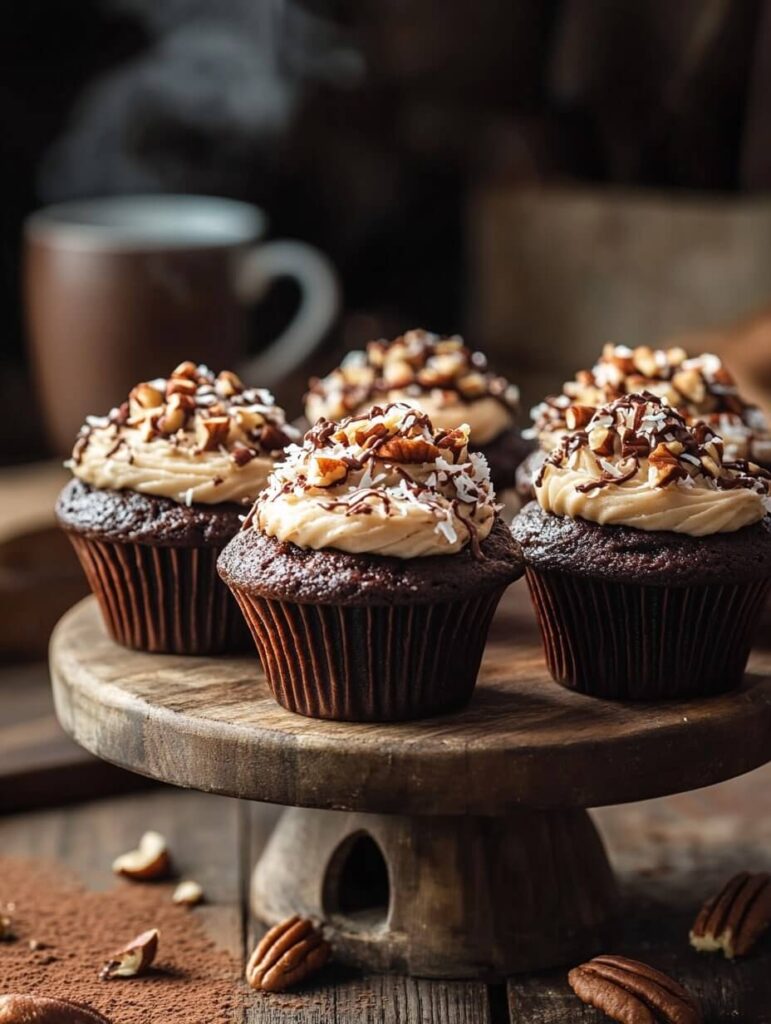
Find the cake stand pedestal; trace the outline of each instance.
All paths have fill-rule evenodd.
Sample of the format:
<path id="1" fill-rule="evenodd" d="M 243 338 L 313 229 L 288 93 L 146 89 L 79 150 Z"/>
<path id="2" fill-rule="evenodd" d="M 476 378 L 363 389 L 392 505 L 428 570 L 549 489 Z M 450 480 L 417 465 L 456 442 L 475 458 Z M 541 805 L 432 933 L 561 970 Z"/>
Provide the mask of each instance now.
<path id="1" fill-rule="evenodd" d="M 251 904 L 268 925 L 293 912 L 325 918 L 338 960 L 377 970 L 396 970 L 429 977 L 497 978 L 584 958 L 597 951 L 616 902 L 615 881 L 601 840 L 585 808 L 690 790 L 738 775 L 771 760 L 771 652 L 755 652 L 742 689 L 730 695 L 684 702 L 635 705 L 599 701 L 569 692 L 549 680 L 523 588 L 515 585 L 495 621 L 474 700 L 464 712 L 397 725 L 333 723 L 303 718 L 281 709 L 271 697 L 256 658 L 199 658 L 129 652 L 107 638 L 93 597 L 67 612 L 52 636 L 50 658 L 57 713 L 66 731 L 91 752 L 115 764 L 169 783 L 242 798 L 289 805 L 254 872 Z"/>

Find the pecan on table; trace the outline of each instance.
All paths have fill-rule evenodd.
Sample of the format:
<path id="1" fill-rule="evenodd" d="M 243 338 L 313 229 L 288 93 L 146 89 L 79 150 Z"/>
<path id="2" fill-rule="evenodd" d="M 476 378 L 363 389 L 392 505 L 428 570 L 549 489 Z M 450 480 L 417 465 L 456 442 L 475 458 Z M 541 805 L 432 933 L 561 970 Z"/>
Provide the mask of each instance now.
<path id="1" fill-rule="evenodd" d="M 573 969 L 568 976 L 569 983 L 578 997 L 584 1002 L 600 1010 L 619 1024 L 702 1024 L 702 1014 L 696 999 L 677 982 L 661 972 L 645 964 L 621 956 L 603 955 Z"/>
<path id="2" fill-rule="evenodd" d="M 297 985 L 325 965 L 330 955 L 330 947 L 311 920 L 294 915 L 269 930 L 251 955 L 246 968 L 246 980 L 252 988 L 270 992 L 278 992 Z"/>
<path id="3" fill-rule="evenodd" d="M 719 893 L 705 903 L 698 915 L 690 932 L 690 945 L 702 952 L 712 952 L 722 950 L 726 958 L 731 959 L 747 955 L 762 935 L 771 925 L 771 875 L 765 872 L 756 874 L 741 872 L 732 878 Z"/>

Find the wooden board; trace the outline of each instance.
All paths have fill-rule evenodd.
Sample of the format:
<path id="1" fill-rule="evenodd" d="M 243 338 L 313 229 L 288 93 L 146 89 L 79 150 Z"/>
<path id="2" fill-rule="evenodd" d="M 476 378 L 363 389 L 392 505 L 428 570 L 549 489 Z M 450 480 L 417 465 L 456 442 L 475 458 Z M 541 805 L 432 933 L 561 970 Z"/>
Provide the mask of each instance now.
<path id="1" fill-rule="evenodd" d="M 88 593 L 87 583 L 68 541 L 55 524 L 54 507 L 57 494 L 69 477 L 60 462 L 44 462 L 38 464 L 0 469 L 0 609 L 0 654 L 6 657 L 44 658 L 50 633 L 59 617 L 70 607 Z"/>
<path id="2" fill-rule="evenodd" d="M 0 814 L 44 806 L 53 806 L 147 787 L 148 780 L 118 768 L 91 755 L 65 734 L 55 717 L 48 668 L 44 663 L 0 667 Z"/>
<path id="3" fill-rule="evenodd" d="M 63 618 L 52 639 L 51 660 L 57 710 L 64 728 L 86 748 L 109 761 L 174 784 L 248 798 L 302 806 L 413 814 L 500 814 L 519 805 L 540 807 L 599 806 L 692 789 L 743 773 L 771 759 L 771 653 L 756 651 L 743 688 L 729 695 L 702 700 L 641 705 L 599 701 L 569 692 L 549 680 L 523 588 L 515 585 L 492 632 L 475 697 L 467 710 L 429 720 L 397 725 L 355 725 L 308 720 L 285 711 L 272 700 L 256 658 L 216 659 L 145 655 L 120 648 L 106 636 L 93 598 L 80 604 Z"/>

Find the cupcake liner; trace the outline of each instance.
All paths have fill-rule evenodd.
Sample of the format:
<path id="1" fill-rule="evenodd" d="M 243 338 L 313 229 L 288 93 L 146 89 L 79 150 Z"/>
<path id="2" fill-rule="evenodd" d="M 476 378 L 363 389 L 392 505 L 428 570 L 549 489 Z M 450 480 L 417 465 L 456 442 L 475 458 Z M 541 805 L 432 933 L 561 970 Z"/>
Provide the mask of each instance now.
<path id="1" fill-rule="evenodd" d="M 553 678 L 564 686 L 589 695 L 611 699 L 634 700 L 678 699 L 726 692 L 740 685 L 750 651 L 753 636 L 769 587 L 769 579 L 740 584 L 714 584 L 673 587 L 610 582 L 528 567 L 526 575 L 541 631 L 549 670 Z"/>
<path id="2" fill-rule="evenodd" d="M 251 647 L 249 634 L 235 601 L 217 574 L 216 563 L 221 547 L 167 547 L 130 543 L 114 543 L 89 539 L 67 532 L 101 608 L 106 628 L 114 640 L 123 646 L 148 652 L 198 655 L 244 651 Z"/>
<path id="3" fill-rule="evenodd" d="M 310 717 L 346 721 L 393 721 L 414 719 L 456 709 L 468 702 L 474 688 L 491 619 L 505 586 L 463 601 L 422 605 L 364 606 L 311 605 L 254 596 L 234 586 L 233 591 L 249 625 L 275 699 L 288 710 Z"/>

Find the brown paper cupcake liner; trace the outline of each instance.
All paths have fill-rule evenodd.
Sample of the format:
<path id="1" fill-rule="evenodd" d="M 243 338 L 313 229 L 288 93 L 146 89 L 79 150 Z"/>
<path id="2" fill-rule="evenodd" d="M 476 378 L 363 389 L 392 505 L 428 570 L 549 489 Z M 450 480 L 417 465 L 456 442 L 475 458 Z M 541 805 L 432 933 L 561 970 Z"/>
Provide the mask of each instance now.
<path id="1" fill-rule="evenodd" d="M 252 646 L 248 630 L 234 599 L 217 574 L 216 563 L 221 547 L 180 548 L 99 541 L 68 533 L 92 589 L 99 602 L 107 630 L 115 641 L 127 647 L 148 652 L 196 655 L 243 652 Z"/>
<path id="2" fill-rule="evenodd" d="M 467 703 L 475 686 L 490 621 L 505 588 L 488 591 L 469 600 L 437 604 L 369 607 L 300 604 L 254 596 L 236 588 L 232 589 L 248 622 L 274 697 L 286 709 L 309 717 L 347 721 L 393 721 L 414 719 L 456 709 Z"/>
<path id="3" fill-rule="evenodd" d="M 677 699 L 726 692 L 740 685 L 750 651 L 753 636 L 769 587 L 769 580 L 733 585 L 709 585 L 674 587 L 609 582 L 527 567 L 526 574 L 541 631 L 549 670 L 556 681 L 581 693 L 610 699 L 633 700 Z"/>

